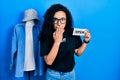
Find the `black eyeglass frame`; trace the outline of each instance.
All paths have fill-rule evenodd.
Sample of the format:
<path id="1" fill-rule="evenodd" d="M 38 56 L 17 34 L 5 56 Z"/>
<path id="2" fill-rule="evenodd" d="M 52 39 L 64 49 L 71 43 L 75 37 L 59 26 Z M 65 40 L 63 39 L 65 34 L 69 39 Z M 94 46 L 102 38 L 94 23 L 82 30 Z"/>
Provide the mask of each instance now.
<path id="1" fill-rule="evenodd" d="M 65 24 L 66 22 L 66 18 L 63 17 L 59 19 L 54 17 L 53 19 L 53 23 L 56 24 L 60 21 L 61 24 Z"/>

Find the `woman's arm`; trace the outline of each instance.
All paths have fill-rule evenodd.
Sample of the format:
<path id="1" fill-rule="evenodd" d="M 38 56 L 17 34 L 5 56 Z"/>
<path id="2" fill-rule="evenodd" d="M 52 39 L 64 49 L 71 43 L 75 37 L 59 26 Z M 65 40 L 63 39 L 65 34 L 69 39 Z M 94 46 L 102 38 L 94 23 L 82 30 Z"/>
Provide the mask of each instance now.
<path id="1" fill-rule="evenodd" d="M 77 56 L 79 56 L 83 53 L 85 49 L 87 44 L 83 42 L 81 46 L 77 49 L 75 49 L 75 52 Z"/>
<path id="2" fill-rule="evenodd" d="M 76 49 L 75 50 L 76 55 L 79 56 L 83 53 L 87 45 L 87 41 L 88 43 L 91 37 L 90 33 L 86 30 L 85 32 L 84 41 L 80 47 Z"/>
<path id="3" fill-rule="evenodd" d="M 59 29 L 59 27 L 53 34 L 54 42 L 52 47 L 49 53 L 47 54 L 49 55 L 45 55 L 44 58 L 45 61 L 47 65 L 52 65 L 52 64 L 54 61 L 57 55 L 61 41 L 62 41 L 63 35 L 64 30 L 63 29 Z"/>
<path id="4" fill-rule="evenodd" d="M 44 58 L 45 61 L 47 65 L 52 65 L 52 64 L 56 57 L 59 49 L 59 45 L 61 44 L 55 43 L 54 43 L 49 53 L 47 54 L 49 55 L 45 55 Z"/>

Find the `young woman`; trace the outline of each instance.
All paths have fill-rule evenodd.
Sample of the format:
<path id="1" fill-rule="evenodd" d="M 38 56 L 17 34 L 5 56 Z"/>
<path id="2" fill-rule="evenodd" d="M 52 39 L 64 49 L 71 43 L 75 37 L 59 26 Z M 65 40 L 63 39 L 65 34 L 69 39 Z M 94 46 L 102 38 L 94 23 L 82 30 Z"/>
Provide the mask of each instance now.
<path id="1" fill-rule="evenodd" d="M 54 4 L 47 10 L 44 16 L 44 22 L 42 27 L 42 31 L 40 35 L 41 47 L 41 56 L 43 56 L 46 64 L 47 65 L 46 80 L 75 80 L 74 66 L 75 64 L 74 53 L 78 56 L 80 56 L 83 52 L 85 50 L 86 46 L 90 39 L 90 33 L 87 31 L 85 31 L 84 42 L 82 42 L 81 38 L 78 36 L 73 36 L 72 33 L 72 18 L 71 14 L 68 9 L 64 6 L 60 4 Z"/>

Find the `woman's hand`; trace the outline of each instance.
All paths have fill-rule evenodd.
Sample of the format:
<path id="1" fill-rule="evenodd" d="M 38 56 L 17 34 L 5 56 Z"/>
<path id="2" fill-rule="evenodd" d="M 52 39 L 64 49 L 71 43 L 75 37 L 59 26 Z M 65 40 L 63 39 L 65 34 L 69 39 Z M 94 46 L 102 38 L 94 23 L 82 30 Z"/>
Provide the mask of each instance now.
<path id="1" fill-rule="evenodd" d="M 89 41 L 91 37 L 91 36 L 88 30 L 85 30 L 84 40 L 85 42 L 89 42 Z"/>
<path id="2" fill-rule="evenodd" d="M 59 44 L 61 43 L 63 36 L 64 29 L 58 28 L 57 28 L 55 32 L 53 34 L 54 41 Z"/>

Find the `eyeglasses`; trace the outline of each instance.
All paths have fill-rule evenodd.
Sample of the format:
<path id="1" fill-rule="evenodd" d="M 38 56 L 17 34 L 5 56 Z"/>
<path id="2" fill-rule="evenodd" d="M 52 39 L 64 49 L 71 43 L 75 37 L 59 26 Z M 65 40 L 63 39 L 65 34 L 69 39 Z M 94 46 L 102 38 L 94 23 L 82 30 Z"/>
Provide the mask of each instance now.
<path id="1" fill-rule="evenodd" d="M 56 24 L 60 21 L 61 24 L 65 24 L 66 22 L 66 18 L 62 18 L 58 19 L 59 18 L 53 18 L 54 25 L 55 24 Z"/>

